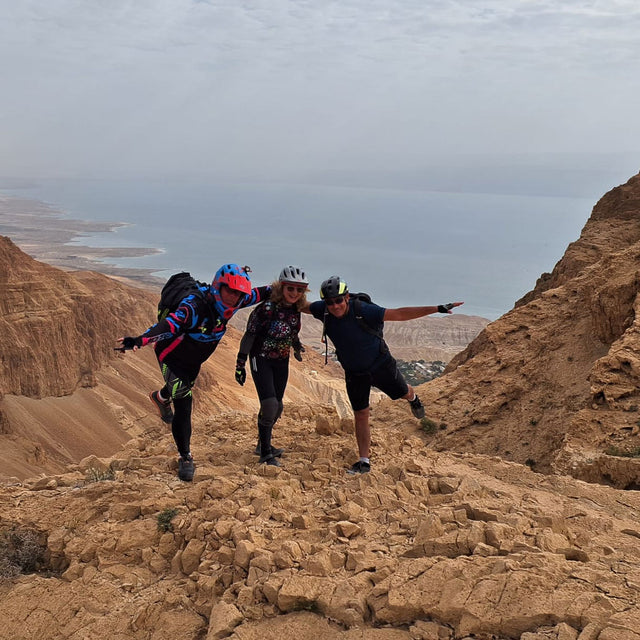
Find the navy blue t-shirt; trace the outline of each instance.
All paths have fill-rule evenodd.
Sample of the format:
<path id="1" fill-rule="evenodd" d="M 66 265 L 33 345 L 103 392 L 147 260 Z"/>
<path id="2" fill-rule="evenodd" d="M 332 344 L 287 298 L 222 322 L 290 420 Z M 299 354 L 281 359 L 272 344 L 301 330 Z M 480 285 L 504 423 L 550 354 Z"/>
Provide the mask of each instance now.
<path id="1" fill-rule="evenodd" d="M 338 318 L 327 312 L 326 321 L 326 333 L 334 345 L 338 359 L 345 371 L 352 373 L 362 373 L 372 370 L 382 361 L 388 357 L 387 353 L 381 352 L 381 340 L 377 337 L 360 327 L 355 316 L 354 305 L 350 300 L 347 314 L 342 318 Z M 386 309 L 375 304 L 361 302 L 361 308 L 360 313 L 364 321 L 372 328 L 382 324 Z M 324 301 L 317 301 L 310 304 L 310 312 L 316 318 L 322 321 L 325 316 L 326 305 Z"/>

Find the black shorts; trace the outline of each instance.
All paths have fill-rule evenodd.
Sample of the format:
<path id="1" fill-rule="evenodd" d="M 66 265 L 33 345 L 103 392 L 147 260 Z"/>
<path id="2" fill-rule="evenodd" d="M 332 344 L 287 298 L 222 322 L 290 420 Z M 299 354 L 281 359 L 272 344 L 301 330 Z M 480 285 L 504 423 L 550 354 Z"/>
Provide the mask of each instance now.
<path id="1" fill-rule="evenodd" d="M 374 386 L 394 400 L 398 399 L 406 395 L 409 391 L 407 383 L 398 368 L 395 359 L 390 357 L 374 370 L 370 372 L 360 373 L 345 373 L 346 387 L 348 396 L 353 410 L 357 411 L 369 408 L 370 389 Z"/>

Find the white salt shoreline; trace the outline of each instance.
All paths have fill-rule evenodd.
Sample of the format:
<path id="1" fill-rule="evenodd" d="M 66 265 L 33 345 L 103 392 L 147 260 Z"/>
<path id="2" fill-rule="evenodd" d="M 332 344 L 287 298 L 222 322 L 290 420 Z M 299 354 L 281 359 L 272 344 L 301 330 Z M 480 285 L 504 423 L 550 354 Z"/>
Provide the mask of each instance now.
<path id="1" fill-rule="evenodd" d="M 94 247 L 74 243 L 78 238 L 97 233 L 113 233 L 115 229 L 129 224 L 121 222 L 99 222 L 67 218 L 63 212 L 41 201 L 11 196 L 0 192 L 0 235 L 8 236 L 23 251 L 35 259 L 68 270 L 89 270 L 147 285 L 157 286 L 164 280 L 153 275 L 155 271 L 151 269 L 118 267 L 107 260 L 121 258 L 140 257 L 162 253 L 161 249 L 149 247 Z"/>

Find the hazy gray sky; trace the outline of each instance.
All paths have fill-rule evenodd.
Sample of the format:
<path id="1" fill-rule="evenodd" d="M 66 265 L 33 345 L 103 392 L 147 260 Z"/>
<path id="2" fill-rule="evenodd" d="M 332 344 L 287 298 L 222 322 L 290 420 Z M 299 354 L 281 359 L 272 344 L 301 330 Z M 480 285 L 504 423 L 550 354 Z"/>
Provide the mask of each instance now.
<path id="1" fill-rule="evenodd" d="M 315 170 L 415 168 L 448 154 L 577 152 L 612 153 L 640 151 L 640 3 L 636 0 L 255 0 L 0 0 L 0 146 L 0 175 L 81 175 L 192 172 L 253 177 L 282 177 Z"/>

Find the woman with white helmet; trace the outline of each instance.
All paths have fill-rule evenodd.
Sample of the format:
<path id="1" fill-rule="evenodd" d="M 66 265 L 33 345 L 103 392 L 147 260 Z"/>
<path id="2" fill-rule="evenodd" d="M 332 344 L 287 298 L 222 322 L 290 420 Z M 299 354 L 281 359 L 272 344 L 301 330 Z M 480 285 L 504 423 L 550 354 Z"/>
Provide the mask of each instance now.
<path id="1" fill-rule="evenodd" d="M 279 459 L 285 450 L 273 446 L 271 440 L 273 427 L 283 411 L 283 397 L 288 378 L 291 347 L 297 360 L 301 360 L 301 354 L 304 350 L 299 339 L 301 323 L 300 310 L 307 304 L 306 293 L 309 282 L 304 271 L 298 267 L 290 265 L 283 268 L 277 281 L 272 284 L 270 299 L 256 307 L 248 319 L 246 330 L 241 342 L 237 358 L 235 376 L 237 382 L 242 386 L 246 379 L 246 362 L 249 358 L 251 373 L 260 401 L 260 410 L 258 416 L 258 443 L 254 453 L 260 456 L 260 463 L 280 467 Z"/>

